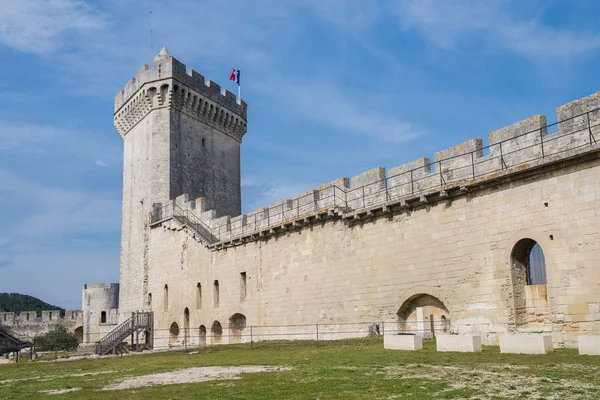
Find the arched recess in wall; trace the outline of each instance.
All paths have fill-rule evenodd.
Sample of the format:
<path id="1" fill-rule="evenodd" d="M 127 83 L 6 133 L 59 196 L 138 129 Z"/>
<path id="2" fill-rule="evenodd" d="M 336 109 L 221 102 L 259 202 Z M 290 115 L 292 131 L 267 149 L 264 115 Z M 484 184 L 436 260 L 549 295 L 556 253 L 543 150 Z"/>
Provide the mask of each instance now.
<path id="1" fill-rule="evenodd" d="M 75 328 L 74 333 L 74 334 L 78 341 L 78 343 L 82 343 L 83 341 L 83 326 L 82 326 Z"/>
<path id="2" fill-rule="evenodd" d="M 219 321 L 214 321 L 211 328 L 211 335 L 212 341 L 211 339 L 212 344 L 220 344 L 222 340 L 222 327 Z"/>
<path id="3" fill-rule="evenodd" d="M 184 311 L 184 334 L 186 342 L 187 343 L 189 342 L 189 338 L 190 334 L 189 330 L 190 328 L 190 313 L 188 308 L 186 307 Z"/>
<path id="4" fill-rule="evenodd" d="M 175 322 L 173 322 L 170 327 L 169 330 L 169 344 L 178 344 L 179 338 L 179 333 L 180 333 L 178 324 Z"/>
<path id="5" fill-rule="evenodd" d="M 546 326 L 551 326 L 551 317 L 548 298 L 547 284 L 546 258 L 541 245 L 532 238 L 522 238 L 515 243 L 511 250 L 510 257 L 510 268 L 513 292 L 515 324 L 517 328 L 542 328 Z"/>
<path id="6" fill-rule="evenodd" d="M 242 343 L 244 329 L 246 328 L 246 318 L 243 314 L 237 313 L 232 315 L 229 319 L 230 339 L 230 343 Z"/>
<path id="7" fill-rule="evenodd" d="M 415 334 L 420 334 L 425 338 L 429 338 L 433 337 L 437 334 L 450 333 L 450 312 L 444 303 L 438 298 L 426 293 L 417 293 L 405 300 L 397 311 L 398 328 L 399 332 Z"/>
<path id="8" fill-rule="evenodd" d="M 199 344 L 202 345 L 206 345 L 206 339 L 207 331 L 205 326 L 204 325 L 200 325 L 199 330 Z"/>
<path id="9" fill-rule="evenodd" d="M 147 301 L 148 309 L 151 310 L 152 310 L 152 293 L 149 293 L 148 296 Z"/>

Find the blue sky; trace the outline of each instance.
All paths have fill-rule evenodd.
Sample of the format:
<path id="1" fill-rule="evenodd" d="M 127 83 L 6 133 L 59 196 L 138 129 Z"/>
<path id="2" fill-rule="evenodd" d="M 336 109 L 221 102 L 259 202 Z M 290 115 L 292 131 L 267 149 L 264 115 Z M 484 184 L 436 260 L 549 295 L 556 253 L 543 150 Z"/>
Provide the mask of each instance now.
<path id="1" fill-rule="evenodd" d="M 600 4 L 596 1 L 454 1 L 296 0 L 164 1 L 0 0 L 0 290 L 27 293 L 67 308 L 80 308 L 83 283 L 118 282 L 119 266 L 122 141 L 112 125 L 113 97 L 144 63 L 149 63 L 164 44 L 173 56 L 233 92 L 236 88 L 227 81 L 232 66 L 242 70 L 242 96 L 249 106 L 248 132 L 242 145 L 243 208 L 245 212 L 297 194 L 342 176 L 352 176 L 379 165 L 391 168 L 451 146 L 535 114 L 544 114 L 553 122 L 557 106 L 600 90 L 598 70 L 600 39 Z M 150 9 L 153 13 L 153 52 L 150 43 Z"/>

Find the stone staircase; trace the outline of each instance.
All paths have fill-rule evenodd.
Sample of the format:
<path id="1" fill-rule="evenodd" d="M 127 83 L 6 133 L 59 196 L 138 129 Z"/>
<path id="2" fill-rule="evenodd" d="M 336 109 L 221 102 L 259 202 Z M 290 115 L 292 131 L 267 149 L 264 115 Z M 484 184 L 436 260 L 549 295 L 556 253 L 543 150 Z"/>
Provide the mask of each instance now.
<path id="1" fill-rule="evenodd" d="M 134 312 L 130 318 L 129 318 L 100 340 L 94 344 L 94 353 L 98 355 L 105 355 L 111 352 L 116 353 L 128 352 L 127 346 L 124 345 L 128 338 L 131 337 L 131 346 L 135 351 L 139 351 L 152 348 L 153 322 L 153 312 Z M 139 343 L 135 343 L 140 333 L 145 331 L 150 337 L 150 340 L 147 340 L 145 344 L 141 346 Z"/>

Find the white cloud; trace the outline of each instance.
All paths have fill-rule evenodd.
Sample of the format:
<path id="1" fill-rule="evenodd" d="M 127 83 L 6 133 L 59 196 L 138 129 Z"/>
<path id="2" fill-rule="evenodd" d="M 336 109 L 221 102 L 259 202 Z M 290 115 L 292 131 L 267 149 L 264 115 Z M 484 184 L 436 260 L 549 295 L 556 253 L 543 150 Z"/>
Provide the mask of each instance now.
<path id="1" fill-rule="evenodd" d="M 71 161 L 77 160 L 81 165 L 88 164 L 103 167 L 119 165 L 121 161 L 121 142 L 118 138 L 116 132 L 111 132 L 115 140 L 109 141 L 97 133 L 95 133 L 50 125 L 44 125 L 21 121 L 8 120 L 0 118 L 0 154 L 16 154 L 61 156 Z"/>
<path id="2" fill-rule="evenodd" d="M 46 54 L 56 50 L 73 40 L 75 36 L 107 28 L 107 21 L 104 16 L 85 2 L 77 0 L 30 0 L 24 1 L 0 0 L 0 42 L 8 46 L 24 52 L 28 52 L 40 54 Z"/>
<path id="3" fill-rule="evenodd" d="M 352 0 L 330 0 L 326 1 L 320 0 L 304 0 L 301 4 L 311 7 L 316 15 L 323 19 L 343 28 L 351 29 L 354 31 L 371 26 L 377 21 L 380 15 L 380 6 L 378 2 L 374 1 Z"/>
<path id="4" fill-rule="evenodd" d="M 361 96 L 356 96 L 360 100 L 353 100 L 348 97 L 335 85 L 329 82 L 293 83 L 282 81 L 275 85 L 278 91 L 274 91 L 270 88 L 261 88 L 266 93 L 279 97 L 281 102 L 292 112 L 300 114 L 304 117 L 344 133 L 369 137 L 380 142 L 395 143 L 401 143 L 409 141 L 421 136 L 421 132 L 410 123 L 399 119 L 387 112 L 374 110 L 376 106 L 360 101 Z"/>
<path id="5" fill-rule="evenodd" d="M 20 178 L 9 172 L 0 170 L 0 193 L 7 193 L 6 200 L 0 202 L 0 206 L 6 207 L 8 202 L 14 204 L 18 203 L 27 205 L 27 212 L 20 215 L 18 219 L 13 221 L 13 233 L 21 237 L 41 237 L 71 235 L 75 234 L 118 233 L 120 228 L 120 214 L 121 204 L 117 194 L 104 193 L 100 192 L 90 193 L 60 189 L 30 182 Z"/>
<path id="6" fill-rule="evenodd" d="M 443 0 L 408 0 L 393 4 L 392 10 L 399 17 L 402 28 L 418 31 L 431 42 L 441 48 L 446 49 L 454 48 L 463 40 L 477 40 L 482 39 L 487 43 L 508 49 L 528 58 L 547 58 L 581 54 L 585 51 L 600 46 L 600 35 L 587 31 L 573 31 L 555 28 L 545 25 L 535 17 L 527 18 L 510 10 L 510 2 L 500 0 L 451 2 Z"/>

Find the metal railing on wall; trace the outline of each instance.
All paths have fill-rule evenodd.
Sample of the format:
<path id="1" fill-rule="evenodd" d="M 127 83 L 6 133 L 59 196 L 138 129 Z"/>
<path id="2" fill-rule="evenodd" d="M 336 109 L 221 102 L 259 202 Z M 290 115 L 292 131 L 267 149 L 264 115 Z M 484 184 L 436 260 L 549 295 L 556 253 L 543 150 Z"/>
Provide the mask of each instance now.
<path id="1" fill-rule="evenodd" d="M 471 182 L 488 175 L 509 171 L 515 167 L 530 166 L 534 162 L 555 159 L 565 153 L 596 145 L 595 132 L 600 134 L 600 108 L 599 108 L 529 131 L 475 150 L 438 160 L 357 188 L 344 189 L 332 184 L 326 188 L 315 190 L 310 193 L 246 215 L 241 219 L 214 227 L 209 225 L 189 210 L 184 210 L 173 202 L 150 212 L 150 225 L 172 218 L 179 219 L 181 223 L 189 225 L 202 236 L 207 245 L 250 235 L 269 228 L 281 226 L 320 213 L 335 210 L 345 212 L 361 210 L 386 204 L 390 202 L 413 198 L 420 195 L 443 190 L 448 186 Z"/>

